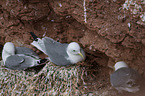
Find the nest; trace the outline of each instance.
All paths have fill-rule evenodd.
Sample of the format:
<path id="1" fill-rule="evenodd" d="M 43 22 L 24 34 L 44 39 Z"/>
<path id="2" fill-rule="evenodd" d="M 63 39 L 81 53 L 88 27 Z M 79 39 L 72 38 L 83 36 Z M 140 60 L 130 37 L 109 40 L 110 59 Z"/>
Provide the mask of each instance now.
<path id="1" fill-rule="evenodd" d="M 77 96 L 75 95 L 80 95 L 84 94 L 89 95 L 89 94 L 96 95 L 100 94 L 98 90 L 106 88 L 109 88 L 107 84 L 103 80 L 104 77 L 100 78 L 102 77 L 100 75 L 96 76 L 94 76 L 95 74 L 97 75 L 100 70 L 96 71 L 93 70 L 93 73 L 89 71 L 88 72 L 90 65 L 89 67 L 77 65 L 72 65 L 67 67 L 57 66 L 49 62 L 38 74 L 33 73 L 35 72 L 18 71 L 14 70 L 10 70 L 4 67 L 2 62 L 1 61 L 0 76 L 0 95 L 3 96 L 9 95 L 10 96 L 14 96 L 18 95 L 23 96 L 28 95 L 28 96 L 32 95 L 45 96 L 53 95 L 52 96 L 57 95 L 61 96 L 72 95 Z M 105 93 L 106 94 L 109 92 L 105 89 L 106 90 Z M 106 96 L 108 95 L 104 95 L 102 96 Z M 88 68 L 87 70 L 85 69 Z M 98 81 L 97 79 L 98 77 Z"/>

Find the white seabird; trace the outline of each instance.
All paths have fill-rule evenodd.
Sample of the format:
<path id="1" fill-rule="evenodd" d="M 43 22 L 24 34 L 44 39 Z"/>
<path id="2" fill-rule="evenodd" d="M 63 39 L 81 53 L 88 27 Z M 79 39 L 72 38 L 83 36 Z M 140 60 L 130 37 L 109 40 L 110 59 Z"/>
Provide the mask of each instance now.
<path id="1" fill-rule="evenodd" d="M 25 70 L 32 67 L 36 66 L 40 66 L 40 65 L 45 63 L 48 60 L 44 59 L 40 59 L 38 55 L 35 52 L 28 48 L 24 47 L 15 47 L 13 43 L 12 42 L 9 42 L 5 43 L 5 44 L 2 51 L 2 57 L 5 67 L 6 67 L 13 70 Z"/>
<path id="2" fill-rule="evenodd" d="M 135 93 L 140 90 L 141 84 L 143 84 L 144 80 L 143 82 L 143 77 L 136 71 L 128 67 L 128 66 L 125 62 L 121 61 L 120 61 L 116 63 L 114 67 L 115 68 L 115 72 L 110 75 L 110 81 L 112 86 L 120 92 L 124 91 L 128 92 Z"/>
<path id="3" fill-rule="evenodd" d="M 77 62 L 85 60 L 86 56 L 85 57 L 85 53 L 78 43 L 74 42 L 68 43 L 70 44 L 64 43 L 60 43 L 56 41 L 51 38 L 47 37 L 45 37 L 41 39 L 36 36 L 33 32 L 30 32 L 30 33 L 34 39 L 34 40 L 31 44 L 47 55 L 49 56 L 51 62 L 55 63 L 54 64 L 62 66 L 63 65 L 68 65 L 77 63 Z"/>

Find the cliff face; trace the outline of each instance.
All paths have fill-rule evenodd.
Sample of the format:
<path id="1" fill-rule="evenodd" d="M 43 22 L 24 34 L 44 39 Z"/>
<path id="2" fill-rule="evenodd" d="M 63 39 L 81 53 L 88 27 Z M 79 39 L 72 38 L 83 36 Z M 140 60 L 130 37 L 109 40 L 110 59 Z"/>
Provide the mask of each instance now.
<path id="1" fill-rule="evenodd" d="M 53 0 L 49 3 L 53 8 L 55 12 L 56 13 L 60 15 L 70 15 L 87 28 L 84 32 L 83 31 L 84 35 L 80 40 L 80 41 L 84 46 L 88 44 L 88 50 L 91 45 L 95 50 L 98 50 L 106 54 L 110 59 L 110 61 L 114 61 L 123 60 L 129 63 L 129 65 L 141 71 L 143 71 L 145 67 L 144 63 L 145 61 L 144 53 L 145 49 L 144 51 L 145 25 L 144 20 L 142 19 L 145 14 L 144 13 L 145 8 L 144 3 L 145 2 L 138 1 L 134 2 L 136 1 L 129 0 L 129 2 L 122 0 L 103 0 L 105 1 L 97 0 L 81 0 L 77 1 L 63 0 L 59 1 L 57 0 Z M 112 62 L 108 63 L 111 64 Z"/>
<path id="2" fill-rule="evenodd" d="M 46 0 L 6 0 L 8 1 L 2 0 L 0 3 L 0 14 L 1 18 L 0 23 L 0 32 L 1 30 L 0 39 L 1 45 L 8 41 L 12 41 L 19 45 L 23 45 L 32 47 L 29 45 L 31 41 L 29 31 L 33 31 L 41 37 L 45 32 L 46 35 L 62 42 L 78 41 L 83 45 L 86 51 L 88 50 L 92 51 L 91 54 L 95 54 L 95 50 L 102 52 L 108 56 L 111 66 L 114 61 L 123 60 L 129 63 L 129 65 L 141 71 L 143 71 L 145 67 L 144 63 L 145 59 L 144 55 L 145 35 L 144 20 L 145 16 L 144 11 L 145 9 L 143 1 L 136 1 L 136 3 L 130 0 L 131 3 L 123 0 L 103 0 L 105 1 L 97 0 L 76 0 L 78 1 L 72 0 L 50 0 L 49 2 Z"/>
<path id="3" fill-rule="evenodd" d="M 67 42 L 76 41 L 80 43 L 86 52 L 88 58 L 84 64 L 89 65 L 95 66 L 95 67 L 89 67 L 88 70 L 95 69 L 96 65 L 97 64 L 104 67 L 111 66 L 116 62 L 120 60 L 126 61 L 131 67 L 137 70 L 142 74 L 145 75 L 145 63 L 144 65 L 145 59 L 145 54 L 144 56 L 145 48 L 145 12 L 144 14 L 145 6 L 145 2 L 142 0 L 135 1 L 129 0 L 126 1 L 122 0 L 63 0 L 2 0 L 0 3 L 0 47 L 7 41 L 12 41 L 17 46 L 26 46 L 30 48 L 33 47 L 29 44 L 33 41 L 29 33 L 31 31 L 35 32 L 39 37 L 43 37 L 43 35 L 48 36 L 52 38 L 61 42 Z"/>

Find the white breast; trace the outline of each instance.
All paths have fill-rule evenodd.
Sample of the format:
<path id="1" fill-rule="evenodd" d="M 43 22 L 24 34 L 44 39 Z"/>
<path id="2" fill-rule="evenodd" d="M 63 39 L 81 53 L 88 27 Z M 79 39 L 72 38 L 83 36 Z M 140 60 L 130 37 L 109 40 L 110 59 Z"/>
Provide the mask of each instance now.
<path id="1" fill-rule="evenodd" d="M 77 55 L 71 54 L 67 52 L 67 53 L 69 57 L 68 56 L 67 60 L 70 60 L 71 63 L 74 64 L 78 62 L 83 60 L 83 58 L 79 55 Z"/>

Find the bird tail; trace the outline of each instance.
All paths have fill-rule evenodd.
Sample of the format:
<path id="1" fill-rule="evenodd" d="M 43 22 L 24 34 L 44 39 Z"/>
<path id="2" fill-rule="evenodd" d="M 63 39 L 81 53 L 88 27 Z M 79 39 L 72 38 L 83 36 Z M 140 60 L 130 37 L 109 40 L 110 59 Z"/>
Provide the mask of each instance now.
<path id="1" fill-rule="evenodd" d="M 38 41 L 38 37 L 33 33 L 35 32 L 30 32 L 31 36 L 33 37 L 34 41 Z"/>

